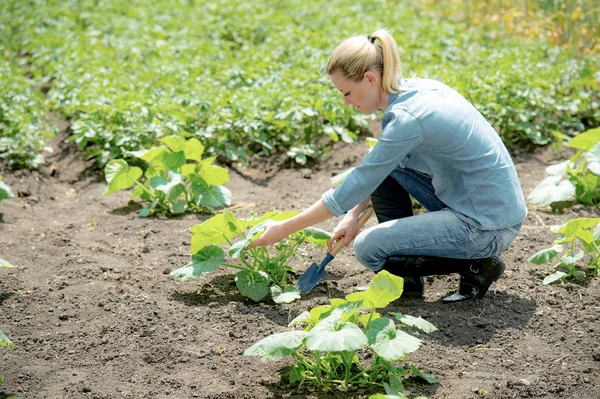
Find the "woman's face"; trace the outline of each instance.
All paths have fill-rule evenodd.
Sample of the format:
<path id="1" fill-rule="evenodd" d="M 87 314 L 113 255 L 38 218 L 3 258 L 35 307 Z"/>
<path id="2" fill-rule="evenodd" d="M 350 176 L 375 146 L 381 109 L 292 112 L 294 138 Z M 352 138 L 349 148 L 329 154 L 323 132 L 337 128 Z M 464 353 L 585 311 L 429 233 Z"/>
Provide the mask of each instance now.
<path id="1" fill-rule="evenodd" d="M 342 72 L 338 70 L 331 74 L 330 77 L 335 87 L 341 92 L 344 97 L 344 101 L 345 105 L 352 105 L 366 115 L 369 115 L 377 111 L 380 107 L 380 100 L 381 96 L 379 80 L 377 74 L 371 71 L 367 71 L 360 82 L 355 82 L 344 77 Z"/>

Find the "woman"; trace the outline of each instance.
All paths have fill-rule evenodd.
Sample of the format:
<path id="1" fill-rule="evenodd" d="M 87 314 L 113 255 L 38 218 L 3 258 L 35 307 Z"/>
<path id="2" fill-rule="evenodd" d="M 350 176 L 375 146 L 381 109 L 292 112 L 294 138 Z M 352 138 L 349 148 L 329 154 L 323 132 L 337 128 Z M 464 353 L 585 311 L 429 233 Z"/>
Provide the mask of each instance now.
<path id="1" fill-rule="evenodd" d="M 340 186 L 323 194 L 321 199 L 292 219 L 268 225 L 261 237 L 252 246 L 270 245 L 292 233 L 335 216 L 345 215 L 332 234 L 329 249 L 334 241 L 342 239 L 348 246 L 357 235 L 357 217 L 372 202 L 379 224 L 366 230 L 357 236 L 354 244 L 356 259 L 375 272 L 383 270 L 405 278 L 405 292 L 423 294 L 423 276 L 460 273 L 460 286 L 456 293 L 443 299 L 445 304 L 483 297 L 492 283 L 504 273 L 505 265 L 497 255 L 512 243 L 519 231 L 527 212 L 526 205 L 513 162 L 495 130 L 467 100 L 451 88 L 437 81 L 417 78 L 399 79 L 400 63 L 396 42 L 386 30 L 379 30 L 370 35 L 350 38 L 341 43 L 333 52 L 327 64 L 327 72 L 336 88 L 342 93 L 346 105 L 351 105 L 367 115 L 383 109 L 381 137 L 374 148 Z M 410 196 L 414 197 L 428 212 L 414 216 Z"/>

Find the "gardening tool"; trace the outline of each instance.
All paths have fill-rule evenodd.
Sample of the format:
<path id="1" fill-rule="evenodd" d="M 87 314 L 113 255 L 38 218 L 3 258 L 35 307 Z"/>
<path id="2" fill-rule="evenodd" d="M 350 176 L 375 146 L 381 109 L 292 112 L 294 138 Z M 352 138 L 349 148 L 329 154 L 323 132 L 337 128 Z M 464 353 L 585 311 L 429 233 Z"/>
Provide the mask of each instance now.
<path id="1" fill-rule="evenodd" d="M 309 266 L 299 279 L 296 285 L 299 290 L 303 292 L 308 292 L 325 276 L 327 272 L 325 268 L 328 263 L 331 262 L 340 251 L 344 245 L 344 240 L 340 238 L 332 249 L 323 260 L 320 265 L 313 263 Z M 373 214 L 373 208 L 369 206 L 360 216 L 357 223 L 359 230 Z"/>

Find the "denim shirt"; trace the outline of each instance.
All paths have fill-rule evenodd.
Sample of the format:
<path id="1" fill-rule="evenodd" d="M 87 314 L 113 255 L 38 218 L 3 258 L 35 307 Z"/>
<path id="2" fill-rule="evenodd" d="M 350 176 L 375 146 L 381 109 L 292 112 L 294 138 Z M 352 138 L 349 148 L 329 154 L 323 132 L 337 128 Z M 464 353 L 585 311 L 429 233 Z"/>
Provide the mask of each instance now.
<path id="1" fill-rule="evenodd" d="M 389 95 L 388 106 L 382 118 L 382 133 L 379 141 L 359 166 L 355 168 L 341 185 L 323 194 L 322 201 L 335 217 L 345 213 L 370 196 L 385 178 L 396 168 L 410 168 L 431 176 L 436 196 L 462 219 L 482 229 L 499 229 L 521 223 L 527 214 L 526 205 L 515 167 L 509 154 L 497 133 L 481 114 L 459 93 L 442 83 L 428 79 L 412 78 L 400 81 L 400 91 Z"/>

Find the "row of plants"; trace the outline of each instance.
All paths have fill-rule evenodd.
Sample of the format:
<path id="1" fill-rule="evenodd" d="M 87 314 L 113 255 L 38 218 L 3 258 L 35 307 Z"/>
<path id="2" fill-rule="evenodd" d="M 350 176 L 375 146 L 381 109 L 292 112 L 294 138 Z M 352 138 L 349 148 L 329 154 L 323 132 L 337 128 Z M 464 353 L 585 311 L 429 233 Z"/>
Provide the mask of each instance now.
<path id="1" fill-rule="evenodd" d="M 0 57 L 0 111 L 0 161 L 10 167 L 19 168 L 35 168 L 45 161 L 40 153 L 45 150 L 49 151 L 47 139 L 56 134 L 56 127 L 47 121 L 46 115 L 47 107 L 44 103 L 43 94 L 33 88 L 34 81 L 24 76 L 23 71 L 12 62 Z M 4 51 L 3 40 L 0 40 L 0 54 Z M 0 27 L 0 37 L 7 33 Z"/>
<path id="2" fill-rule="evenodd" d="M 330 51 L 343 39 L 359 32 L 369 33 L 381 26 L 388 27 L 398 40 L 406 76 L 432 77 L 448 83 L 466 96 L 491 121 L 508 145 L 520 142 L 544 144 L 552 140 L 555 129 L 572 136 L 600 120 L 600 110 L 594 73 L 600 63 L 597 58 L 553 46 L 546 40 L 502 39 L 494 27 L 471 27 L 462 22 L 437 18 L 438 7 L 417 2 L 390 2 L 366 1 L 358 4 L 342 0 L 310 4 L 287 1 L 278 3 L 219 0 L 211 3 L 139 0 L 127 3 L 110 0 L 48 2 L 44 0 L 26 2 L 8 1 L 0 5 L 0 26 L 6 39 L 2 56 L 33 76 L 34 84 L 48 86 L 46 106 L 70 119 L 73 140 L 83 148 L 86 156 L 102 166 L 131 152 L 150 148 L 162 137 L 173 135 L 198 138 L 206 147 L 207 155 L 233 161 L 257 155 L 279 154 L 301 164 L 319 157 L 333 140 L 354 141 L 358 133 L 367 126 L 368 119 L 347 107 L 322 71 Z"/>
<path id="3" fill-rule="evenodd" d="M 587 131 L 565 142 L 566 147 L 578 150 L 569 159 L 547 167 L 545 172 L 547 176 L 532 191 L 528 197 L 528 202 L 532 204 L 546 205 L 557 211 L 576 203 L 595 206 L 600 204 L 600 128 L 594 128 Z"/>
<path id="4" fill-rule="evenodd" d="M 578 203 L 597 207 L 600 203 L 600 127 L 587 131 L 563 143 L 566 147 L 577 150 L 569 159 L 547 167 L 546 172 L 547 177 L 534 188 L 528 197 L 528 203 L 547 206 L 556 212 Z M 588 277 L 600 276 L 600 218 L 577 218 L 559 226 L 551 226 L 551 232 L 559 235 L 554 241 L 552 246 L 541 250 L 528 260 L 535 264 L 545 264 L 556 261 L 554 267 L 556 271 L 545 278 L 543 284 L 550 284 L 565 279 L 582 280 Z"/>
<path id="5" fill-rule="evenodd" d="M 0 174 L 0 201 L 10 198 L 14 196 L 10 187 L 5 184 L 2 180 L 2 176 Z M 15 346 L 7 336 L 0 330 L 0 347 L 11 347 L 11 348 Z M 1 258 L 0 259 L 0 269 L 8 268 L 12 268 L 15 266 Z M 3 383 L 3 379 L 0 375 L 0 384 Z"/>

